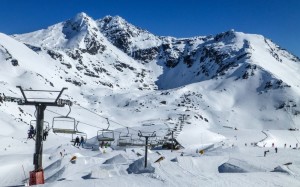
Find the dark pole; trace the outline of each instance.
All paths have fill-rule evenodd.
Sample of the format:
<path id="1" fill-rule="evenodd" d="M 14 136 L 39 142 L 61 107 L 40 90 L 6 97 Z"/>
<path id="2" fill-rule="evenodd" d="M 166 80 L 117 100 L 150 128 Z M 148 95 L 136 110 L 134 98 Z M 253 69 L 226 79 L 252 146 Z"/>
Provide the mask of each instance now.
<path id="1" fill-rule="evenodd" d="M 34 161 L 35 169 L 36 171 L 42 169 L 42 161 L 43 143 L 43 134 L 44 116 L 44 112 L 46 108 L 46 106 L 42 104 L 38 104 L 37 106 L 36 104 L 37 113 L 36 130 L 36 137 L 35 148 Z"/>
<path id="2" fill-rule="evenodd" d="M 174 142 L 173 139 L 174 141 L 173 135 L 174 131 L 172 129 L 172 139 L 171 152 L 173 151 Z"/>
<path id="3" fill-rule="evenodd" d="M 146 136 L 145 138 L 146 142 L 145 149 L 145 162 L 144 166 L 146 169 L 147 165 L 147 156 L 148 150 L 147 152 L 148 148 L 148 138 L 150 137 Z"/>
<path id="4" fill-rule="evenodd" d="M 143 135 L 141 131 L 139 131 L 138 136 L 140 137 L 144 137 L 145 139 L 145 161 L 144 166 L 146 169 L 147 165 L 147 160 L 148 146 L 148 138 L 150 137 L 151 138 L 156 137 L 156 135 L 155 131 L 150 135 L 151 134 L 145 135 Z"/>

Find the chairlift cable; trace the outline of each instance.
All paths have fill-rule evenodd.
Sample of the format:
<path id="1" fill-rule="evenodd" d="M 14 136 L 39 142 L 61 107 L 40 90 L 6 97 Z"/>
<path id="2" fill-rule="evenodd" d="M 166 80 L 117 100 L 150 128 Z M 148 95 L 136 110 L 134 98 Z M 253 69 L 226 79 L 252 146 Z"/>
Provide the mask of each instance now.
<path id="1" fill-rule="evenodd" d="M 71 106 L 69 106 L 69 111 L 67 115 L 66 116 L 67 118 L 68 116 L 71 112 Z"/>
<path id="2" fill-rule="evenodd" d="M 78 122 L 83 124 L 89 126 L 99 129 L 104 129 L 98 126 L 86 123 L 87 122 L 78 121 Z M 61 116 L 62 115 L 58 113 L 48 109 L 45 109 L 50 112 Z M 114 130 L 114 132 L 121 133 L 123 133 L 115 130 Z"/>
<path id="3" fill-rule="evenodd" d="M 109 121 L 114 123 L 120 126 L 127 128 L 127 130 L 130 129 L 133 131 L 137 132 L 138 134 L 139 132 L 139 130 L 134 129 L 125 125 L 119 123 L 115 121 L 111 120 L 107 117 L 101 115 L 95 112 L 88 109 L 87 108 L 80 105 L 76 103 L 73 104 L 75 104 L 83 109 L 87 110 L 87 111 L 92 113 L 102 118 L 107 120 L 107 121 L 110 126 Z M 104 128 L 100 128 L 100 127 L 85 123 L 87 124 L 84 125 L 88 125 L 96 128 L 102 129 Z M 49 109 L 45 109 L 47 110 L 58 115 L 62 115 L 53 111 L 50 111 Z M 69 105 L 70 109 L 70 110 L 72 109 L 71 108 Z M 117 131 L 113 130 L 116 132 L 119 132 Z M 84 122 L 79 121 L 82 123 Z M 71 111 L 68 114 L 69 116 L 69 114 Z M 121 133 L 120 131 L 119 133 Z"/>
<path id="4" fill-rule="evenodd" d="M 132 129 L 130 130 L 138 132 L 138 130 L 136 130 L 125 125 L 123 125 L 115 121 L 111 120 L 106 117 L 103 116 L 99 114 L 84 107 L 80 105 L 76 104 L 78 106 L 96 115 L 107 120 L 109 120 L 109 121 L 121 126 L 127 128 Z"/>

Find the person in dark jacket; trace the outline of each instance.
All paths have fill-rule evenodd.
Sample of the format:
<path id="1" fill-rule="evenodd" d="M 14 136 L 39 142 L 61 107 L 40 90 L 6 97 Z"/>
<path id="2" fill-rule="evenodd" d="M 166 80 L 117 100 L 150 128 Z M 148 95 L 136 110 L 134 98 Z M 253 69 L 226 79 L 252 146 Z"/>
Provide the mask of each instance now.
<path id="1" fill-rule="evenodd" d="M 46 139 L 48 135 L 48 130 L 46 129 L 43 133 L 43 141 L 46 141 Z"/>
<path id="2" fill-rule="evenodd" d="M 80 144 L 80 140 L 78 136 L 77 136 L 74 142 L 74 146 L 77 146 L 75 145 L 79 146 Z"/>
<path id="3" fill-rule="evenodd" d="M 80 141 L 79 147 L 81 145 L 83 149 L 84 140 L 84 137 L 82 135 Z"/>
<path id="4" fill-rule="evenodd" d="M 34 137 L 35 131 L 33 125 L 30 125 L 30 129 L 28 131 L 28 139 L 30 139 Z"/>

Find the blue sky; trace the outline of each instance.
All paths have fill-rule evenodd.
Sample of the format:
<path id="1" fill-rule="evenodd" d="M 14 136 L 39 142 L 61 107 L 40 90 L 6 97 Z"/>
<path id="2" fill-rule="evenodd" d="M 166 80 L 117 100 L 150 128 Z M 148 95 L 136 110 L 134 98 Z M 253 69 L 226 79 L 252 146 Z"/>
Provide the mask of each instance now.
<path id="1" fill-rule="evenodd" d="M 44 0 L 0 0 L 0 31 L 7 34 L 24 33 L 34 31 L 71 18 L 80 12 L 85 12 L 94 19 L 98 19 L 108 15 L 119 15 L 131 23 L 137 26 L 147 30 L 157 35 L 184 37 L 215 34 L 232 29 L 243 32 L 261 34 L 300 57 L 300 0 L 146 0 Z"/>

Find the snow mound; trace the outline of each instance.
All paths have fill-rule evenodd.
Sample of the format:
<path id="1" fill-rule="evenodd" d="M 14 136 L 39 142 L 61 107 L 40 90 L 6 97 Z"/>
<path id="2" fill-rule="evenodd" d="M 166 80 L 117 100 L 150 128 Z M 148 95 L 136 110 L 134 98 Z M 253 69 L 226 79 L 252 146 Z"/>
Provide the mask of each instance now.
<path id="1" fill-rule="evenodd" d="M 281 165 L 279 166 L 278 166 L 275 168 L 274 169 L 272 172 L 280 172 L 285 173 L 290 175 L 294 175 L 294 173 L 287 167 L 289 166 Z"/>
<path id="2" fill-rule="evenodd" d="M 121 154 L 120 154 L 118 155 L 117 155 L 111 158 L 106 160 L 103 164 L 122 164 L 127 163 L 127 159 Z"/>
<path id="3" fill-rule="evenodd" d="M 238 166 L 233 165 L 229 163 L 225 163 L 220 166 L 218 168 L 219 173 L 246 173 L 247 171 L 242 168 L 241 168 Z"/>
<path id="4" fill-rule="evenodd" d="M 145 158 L 143 157 L 135 161 L 131 164 L 130 164 L 128 169 L 127 170 L 128 173 L 130 174 L 135 173 L 133 174 L 149 173 L 153 173 L 155 172 L 155 168 L 151 165 L 151 163 L 147 161 L 147 166 L 145 169 L 144 164 L 144 160 Z"/>
<path id="5" fill-rule="evenodd" d="M 220 173 L 241 173 L 254 172 L 258 172 L 262 171 L 261 169 L 254 166 L 244 161 L 236 159 L 231 159 L 229 160 L 218 167 L 219 174 Z"/>

